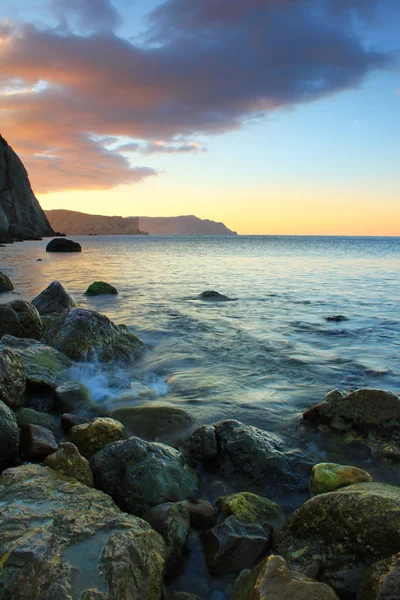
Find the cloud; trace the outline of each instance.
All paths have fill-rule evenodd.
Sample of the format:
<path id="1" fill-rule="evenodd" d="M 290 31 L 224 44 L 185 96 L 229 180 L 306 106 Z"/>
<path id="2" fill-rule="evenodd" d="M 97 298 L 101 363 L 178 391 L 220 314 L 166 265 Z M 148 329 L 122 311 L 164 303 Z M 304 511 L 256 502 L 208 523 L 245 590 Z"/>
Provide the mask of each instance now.
<path id="1" fill-rule="evenodd" d="M 203 144 L 192 141 L 186 141 L 182 143 L 168 144 L 162 141 L 155 141 L 142 144 L 138 143 L 129 143 L 118 147 L 118 152 L 130 153 L 134 153 L 138 152 L 144 154 L 153 154 L 157 153 L 170 154 L 179 154 L 190 153 L 207 152 L 207 147 Z"/>
<path id="2" fill-rule="evenodd" d="M 67 188 L 110 186 L 137 180 L 155 173 L 149 168 L 130 169 L 131 163 L 122 155 L 123 149 L 106 150 L 104 139 L 122 137 L 139 141 L 130 150 L 151 156 L 154 152 L 179 153 L 199 151 L 195 145 L 178 140 L 229 132 L 276 110 L 314 101 L 359 86 L 369 73 L 387 66 L 389 57 L 384 53 L 367 48 L 356 32 L 353 16 L 346 10 L 332 16 L 332 0 L 167 0 L 150 15 L 146 44 L 136 45 L 114 33 L 118 17 L 110 3 L 79 0 L 54 0 L 51 6 L 65 14 L 64 29 L 37 27 L 27 24 L 15 32 L 5 45 L 0 46 L 0 120 L 5 135 L 17 150 L 24 153 L 26 163 L 39 190 L 52 190 L 55 186 Z M 82 26 L 86 23 L 92 32 L 82 35 L 70 28 L 73 15 Z M 18 80 L 21 89 L 37 91 L 10 95 L 1 92 Z M 362 0 L 348 0 L 347 5 L 358 11 Z M 95 5 L 100 7 L 97 20 L 93 20 Z M 55 157 L 43 159 L 43 152 Z"/>
<path id="3" fill-rule="evenodd" d="M 72 28 L 85 33 L 97 31 L 113 31 L 121 24 L 122 20 L 119 14 L 109 0 L 49 0 L 49 10 L 59 19 L 59 28 L 68 30 Z"/>

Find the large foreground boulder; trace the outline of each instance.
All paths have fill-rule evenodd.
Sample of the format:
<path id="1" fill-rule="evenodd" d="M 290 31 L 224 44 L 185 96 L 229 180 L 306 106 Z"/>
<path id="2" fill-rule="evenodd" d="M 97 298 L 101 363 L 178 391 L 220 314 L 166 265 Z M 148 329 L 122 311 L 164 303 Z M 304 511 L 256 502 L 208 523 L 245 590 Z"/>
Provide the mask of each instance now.
<path id="1" fill-rule="evenodd" d="M 400 487 L 371 482 L 357 484 L 342 488 L 336 491 L 315 496 L 291 515 L 277 535 L 275 542 L 276 549 L 288 562 L 291 566 L 305 568 L 316 561 L 320 562 L 324 581 L 344 593 L 356 593 L 366 568 L 379 560 L 400 552 Z"/>
<path id="2" fill-rule="evenodd" d="M 0 471 L 5 468 L 15 463 L 18 457 L 19 451 L 19 428 L 14 413 L 7 405 L 0 401 Z"/>
<path id="3" fill-rule="evenodd" d="M 82 249 L 80 244 L 71 240 L 64 238 L 55 238 L 49 242 L 46 247 L 46 252 L 81 252 Z"/>
<path id="4" fill-rule="evenodd" d="M 1 339 L 0 346 L 12 349 L 22 360 L 25 370 L 27 382 L 30 387 L 36 389 L 46 389 L 55 390 L 61 378 L 62 373 L 73 365 L 73 361 L 60 352 L 51 347 L 32 339 L 21 339 L 8 335 Z"/>
<path id="5" fill-rule="evenodd" d="M 22 300 L 15 300 L 6 304 L 0 305 L 0 337 L 8 334 L 22 338 L 30 338 L 40 340 L 42 333 L 42 323 L 37 309 L 31 304 Z"/>
<path id="6" fill-rule="evenodd" d="M 0 554 L 2 558 L 2 568 L 0 572 L 0 589 L 5 600 L 77 600 L 84 598 L 101 598 L 105 600 L 159 600 L 161 595 L 166 549 L 164 541 L 147 523 L 135 517 L 123 514 L 106 494 L 88 487 L 49 468 L 36 465 L 26 465 L 5 471 L 0 479 L 0 499 L 2 506 L 0 517 Z"/>
<path id="7" fill-rule="evenodd" d="M 46 325 L 43 338 L 47 343 L 62 352 L 73 360 L 79 361 L 90 355 L 96 356 L 101 362 L 109 362 L 117 360 L 127 361 L 139 356 L 143 349 L 144 345 L 126 326 L 117 326 L 105 316 L 93 311 L 80 308 L 74 308 L 53 319 Z"/>
<path id="8" fill-rule="evenodd" d="M 0 400 L 4 402 L 13 409 L 20 407 L 24 404 L 24 399 L 23 395 L 26 387 L 26 377 L 24 364 L 19 355 L 10 349 L 5 347 L 0 344 Z"/>
<path id="9" fill-rule="evenodd" d="M 44 315 L 57 313 L 58 314 L 75 307 L 80 306 L 75 299 L 59 281 L 53 281 L 48 287 L 32 300 L 32 304 L 36 307 L 40 315 Z"/>
<path id="10" fill-rule="evenodd" d="M 147 442 L 136 437 L 132 437 L 127 440 L 113 443 L 94 455 L 90 461 L 95 480 L 95 485 L 113 497 L 122 509 L 136 515 L 141 516 L 152 507 L 168 502 L 175 502 L 191 498 L 197 498 L 199 494 L 199 476 L 188 464 L 182 454 L 173 448 L 164 444 Z"/>

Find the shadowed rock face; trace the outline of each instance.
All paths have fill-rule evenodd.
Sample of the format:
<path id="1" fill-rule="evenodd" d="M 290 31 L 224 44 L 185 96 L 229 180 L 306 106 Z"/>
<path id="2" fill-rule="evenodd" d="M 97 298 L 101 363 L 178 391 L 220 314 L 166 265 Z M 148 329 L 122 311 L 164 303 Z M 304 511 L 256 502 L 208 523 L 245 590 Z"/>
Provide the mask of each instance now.
<path id="1" fill-rule="evenodd" d="M 47 218 L 34 194 L 25 168 L 18 156 L 0 134 L 0 235 L 5 240 L 14 238 L 25 239 L 39 238 L 43 236 L 55 235 Z"/>

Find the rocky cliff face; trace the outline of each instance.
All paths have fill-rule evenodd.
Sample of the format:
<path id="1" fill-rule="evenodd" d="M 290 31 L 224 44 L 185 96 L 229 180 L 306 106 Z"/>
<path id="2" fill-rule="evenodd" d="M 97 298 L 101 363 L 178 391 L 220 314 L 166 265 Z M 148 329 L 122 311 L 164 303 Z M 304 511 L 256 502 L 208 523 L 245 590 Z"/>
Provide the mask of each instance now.
<path id="1" fill-rule="evenodd" d="M 10 241 L 14 238 L 19 239 L 36 239 L 42 236 L 55 235 L 42 209 L 32 190 L 26 169 L 17 155 L 0 134 L 0 240 Z"/>

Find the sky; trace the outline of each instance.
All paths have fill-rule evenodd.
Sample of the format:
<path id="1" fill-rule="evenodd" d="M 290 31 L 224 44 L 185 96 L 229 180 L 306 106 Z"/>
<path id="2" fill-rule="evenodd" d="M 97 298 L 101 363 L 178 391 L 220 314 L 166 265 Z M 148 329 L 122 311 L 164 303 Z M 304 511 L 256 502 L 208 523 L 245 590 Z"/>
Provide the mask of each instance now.
<path id="1" fill-rule="evenodd" d="M 165 216 L 192 214 L 218 221 L 243 234 L 400 235 L 400 1 L 391 0 L 0 0 L 0 132 L 22 159 L 28 171 L 34 191 L 44 209 L 62 208 L 95 214 Z"/>

